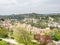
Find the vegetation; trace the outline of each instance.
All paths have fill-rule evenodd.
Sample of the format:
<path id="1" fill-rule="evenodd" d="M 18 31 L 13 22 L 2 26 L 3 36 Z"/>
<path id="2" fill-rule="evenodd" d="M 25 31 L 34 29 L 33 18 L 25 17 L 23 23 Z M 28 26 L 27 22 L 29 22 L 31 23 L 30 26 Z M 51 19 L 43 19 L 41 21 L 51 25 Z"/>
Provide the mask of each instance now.
<path id="1" fill-rule="evenodd" d="M 60 33 L 56 33 L 58 34 L 55 34 L 55 38 L 58 40 L 60 40 Z"/>
<path id="2" fill-rule="evenodd" d="M 55 28 L 50 31 L 52 32 L 46 33 L 45 34 L 50 36 L 52 39 L 52 40 L 59 41 L 60 39 L 60 32 L 58 28 Z"/>
<path id="3" fill-rule="evenodd" d="M 26 18 L 31 18 L 40 19 L 41 16 L 42 19 L 40 20 L 45 20 L 45 21 L 49 20 L 49 17 L 51 17 L 55 20 L 53 21 L 59 21 L 60 19 L 60 14 L 38 14 L 34 13 L 31 13 L 27 14 L 14 14 L 7 16 L 8 15 L 2 16 L 1 14 L 0 18 L 9 19 L 18 19 L 18 20 Z"/>
<path id="4" fill-rule="evenodd" d="M 0 38 L 4 38 L 8 37 L 8 30 L 6 29 L 0 28 Z"/>
<path id="5" fill-rule="evenodd" d="M 31 13 L 29 14 L 16 14 L 15 16 L 15 14 L 7 16 L 8 15 L 4 16 L 0 16 L 0 21 L 3 21 L 4 23 L 4 19 L 17 19 L 18 21 L 22 23 L 31 24 L 31 26 L 33 26 L 39 28 L 44 28 L 48 27 L 48 24 L 52 22 L 55 22 L 60 24 L 60 14 L 41 14 Z M 37 42 L 33 42 L 31 41 L 35 39 L 33 39 L 34 34 L 33 36 L 28 32 L 26 28 L 24 28 L 20 27 L 20 28 L 15 29 L 17 30 L 12 30 L 10 31 L 4 28 L 0 28 L 0 38 L 2 38 L 13 37 L 10 39 L 14 39 L 19 43 L 21 43 L 27 45 L 38 45 L 38 43 Z M 47 33 L 45 34 L 49 36 L 53 39 L 51 40 L 59 41 L 60 39 L 60 29 L 57 27 L 50 27 L 51 31 L 50 33 Z M 35 23 L 35 22 L 32 21 L 34 20 L 27 22 L 29 21 L 25 21 L 24 23 L 23 19 L 24 21 L 24 18 L 37 19 L 39 20 Z M 0 39 L 0 45 L 7 45 L 9 44 L 4 41 L 1 41 Z M 15 21 L 14 22 L 13 20 L 11 22 L 13 26 Z"/>
<path id="6" fill-rule="evenodd" d="M 28 31 L 27 32 L 25 28 L 19 28 L 18 30 L 14 30 L 13 34 L 14 32 L 14 37 L 17 42 L 27 45 L 33 45 L 32 41 L 31 43 L 32 38 Z M 34 45 L 35 45 L 35 44 L 34 43 Z"/>
<path id="7" fill-rule="evenodd" d="M 10 45 L 8 43 L 4 41 L 0 41 L 0 45 Z"/>

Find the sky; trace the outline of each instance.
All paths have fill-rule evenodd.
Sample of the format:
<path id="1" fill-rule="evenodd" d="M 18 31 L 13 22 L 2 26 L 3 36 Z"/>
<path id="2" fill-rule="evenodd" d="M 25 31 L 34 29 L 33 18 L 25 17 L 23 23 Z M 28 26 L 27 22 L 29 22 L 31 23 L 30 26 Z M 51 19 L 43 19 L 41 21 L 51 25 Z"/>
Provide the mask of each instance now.
<path id="1" fill-rule="evenodd" d="M 0 0 L 0 15 L 6 15 L 13 14 L 17 14 L 30 13 L 38 13 L 42 14 L 55 13 L 60 13 L 60 0 Z"/>

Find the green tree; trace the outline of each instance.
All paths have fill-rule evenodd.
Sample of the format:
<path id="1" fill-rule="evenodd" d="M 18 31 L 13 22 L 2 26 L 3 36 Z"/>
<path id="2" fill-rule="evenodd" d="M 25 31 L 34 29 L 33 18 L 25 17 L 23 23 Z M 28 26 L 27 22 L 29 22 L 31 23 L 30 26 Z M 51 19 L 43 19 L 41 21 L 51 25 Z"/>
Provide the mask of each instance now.
<path id="1" fill-rule="evenodd" d="M 24 28 L 19 28 L 21 29 L 14 30 L 13 33 L 14 37 L 17 42 L 22 43 L 26 45 L 33 45 L 31 41 L 32 39 L 30 33 Z"/>

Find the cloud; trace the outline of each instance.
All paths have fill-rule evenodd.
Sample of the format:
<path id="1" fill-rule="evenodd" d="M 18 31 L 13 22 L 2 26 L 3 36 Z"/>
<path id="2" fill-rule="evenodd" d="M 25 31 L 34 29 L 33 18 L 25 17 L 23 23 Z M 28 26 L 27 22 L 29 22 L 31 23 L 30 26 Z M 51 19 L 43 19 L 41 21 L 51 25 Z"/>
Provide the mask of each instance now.
<path id="1" fill-rule="evenodd" d="M 0 0 L 0 4 L 3 5 L 1 4 L 6 4 L 17 3 L 16 0 Z"/>
<path id="2" fill-rule="evenodd" d="M 0 0 L 0 14 L 7 14 L 20 13 L 27 13 L 31 12 L 44 13 L 50 13 L 53 12 L 51 13 L 56 12 L 60 12 L 60 2 L 59 4 L 60 0 Z"/>
<path id="3" fill-rule="evenodd" d="M 60 4 L 60 0 L 51 0 L 46 3 L 50 4 L 54 4 L 57 5 L 55 4 L 59 5 Z"/>

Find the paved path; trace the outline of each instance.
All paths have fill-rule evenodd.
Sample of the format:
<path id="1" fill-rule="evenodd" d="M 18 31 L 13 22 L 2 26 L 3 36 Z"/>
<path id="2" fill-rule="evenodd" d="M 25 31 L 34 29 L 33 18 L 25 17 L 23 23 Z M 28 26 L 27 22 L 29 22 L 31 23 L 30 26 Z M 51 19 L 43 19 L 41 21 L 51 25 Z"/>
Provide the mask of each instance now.
<path id="1" fill-rule="evenodd" d="M 56 45 L 60 45 L 60 41 L 53 41 Z"/>
<path id="2" fill-rule="evenodd" d="M 9 43 L 18 45 L 18 44 L 15 40 L 11 39 L 8 39 L 0 38 L 1 39 Z"/>

